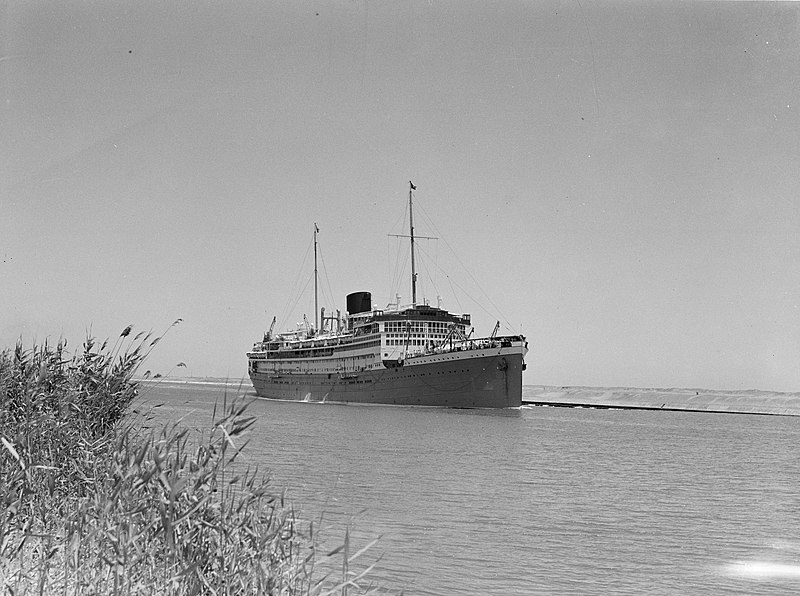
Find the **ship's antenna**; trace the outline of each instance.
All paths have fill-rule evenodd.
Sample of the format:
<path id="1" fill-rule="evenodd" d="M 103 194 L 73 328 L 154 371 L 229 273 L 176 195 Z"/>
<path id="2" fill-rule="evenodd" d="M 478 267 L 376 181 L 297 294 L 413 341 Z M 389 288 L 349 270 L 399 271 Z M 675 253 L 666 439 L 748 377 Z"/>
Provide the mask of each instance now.
<path id="1" fill-rule="evenodd" d="M 318 297 L 318 281 L 317 258 L 317 236 L 319 229 L 316 223 L 314 223 L 314 287 L 315 309 L 315 330 L 319 329 L 319 320 Z"/>
<path id="2" fill-rule="evenodd" d="M 413 183 L 409 180 L 409 211 L 410 233 L 411 260 L 412 284 L 412 306 L 416 306 L 416 286 L 417 276 L 415 266 L 414 233 L 413 214 L 412 191 L 416 189 Z"/>

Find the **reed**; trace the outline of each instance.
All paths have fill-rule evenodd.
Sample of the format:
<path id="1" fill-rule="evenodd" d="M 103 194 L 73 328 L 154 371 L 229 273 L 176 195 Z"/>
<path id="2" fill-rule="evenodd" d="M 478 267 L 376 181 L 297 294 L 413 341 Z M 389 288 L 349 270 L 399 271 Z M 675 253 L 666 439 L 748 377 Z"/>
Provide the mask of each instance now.
<path id="1" fill-rule="evenodd" d="M 111 346 L 88 338 L 76 355 L 68 356 L 66 341 L 24 349 L 21 342 L 0 354 L 0 580 L 4 592 L 21 596 L 31 594 L 176 594 L 276 594 L 295 595 L 370 594 L 378 590 L 363 583 L 371 567 L 356 572 L 350 567 L 372 544 L 351 555 L 348 532 L 342 547 L 325 554 L 319 554 L 313 525 L 301 522 L 282 492 L 273 491 L 267 474 L 238 462 L 247 429 L 254 423 L 242 398 L 233 400 L 200 439 L 175 422 L 149 432 L 129 410 L 139 388 L 134 376 L 159 339 L 143 333 L 131 338 L 129 325 Z M 342 576 L 315 578 L 315 564 L 323 557 L 343 556 Z"/>

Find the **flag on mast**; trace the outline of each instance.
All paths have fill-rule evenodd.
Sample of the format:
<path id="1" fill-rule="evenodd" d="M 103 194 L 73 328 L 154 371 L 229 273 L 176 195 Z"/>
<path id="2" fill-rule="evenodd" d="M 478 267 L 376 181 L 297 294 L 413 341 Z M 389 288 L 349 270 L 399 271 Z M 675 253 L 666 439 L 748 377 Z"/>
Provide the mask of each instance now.
<path id="1" fill-rule="evenodd" d="M 409 181 L 410 186 L 411 190 L 416 190 L 416 186 L 412 183 L 414 182 Z"/>

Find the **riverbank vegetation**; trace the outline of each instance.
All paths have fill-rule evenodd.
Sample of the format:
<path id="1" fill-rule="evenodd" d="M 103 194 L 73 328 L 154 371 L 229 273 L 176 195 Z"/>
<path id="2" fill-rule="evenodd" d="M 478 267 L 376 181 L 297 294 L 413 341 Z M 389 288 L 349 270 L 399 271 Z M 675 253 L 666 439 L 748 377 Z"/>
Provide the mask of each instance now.
<path id="1" fill-rule="evenodd" d="M 0 582 L 4 594 L 176 594 L 249 594 L 322 595 L 372 593 L 375 589 L 362 583 L 370 568 L 353 572 L 353 563 L 368 547 L 353 553 L 346 534 L 343 545 L 328 553 L 317 553 L 314 525 L 300 520 L 283 494 L 273 491 L 265 474 L 237 462 L 247 429 L 254 423 L 241 400 L 235 400 L 215 419 L 201 440 L 177 423 L 150 430 L 131 411 L 139 387 L 134 378 L 147 355 L 160 339 L 140 334 L 133 337 L 128 326 L 111 346 L 88 339 L 74 355 L 69 355 L 65 341 L 24 349 L 22 343 L 0 354 Z M 317 577 L 321 562 L 328 557 L 342 557 L 335 577 Z"/>

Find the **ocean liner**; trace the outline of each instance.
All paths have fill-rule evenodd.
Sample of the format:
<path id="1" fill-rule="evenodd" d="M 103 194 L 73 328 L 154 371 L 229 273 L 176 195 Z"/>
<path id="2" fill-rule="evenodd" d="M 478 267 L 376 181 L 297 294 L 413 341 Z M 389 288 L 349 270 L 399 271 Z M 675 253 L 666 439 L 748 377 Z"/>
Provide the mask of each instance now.
<path id="1" fill-rule="evenodd" d="M 470 314 L 454 314 L 440 308 L 417 303 L 413 214 L 413 184 L 409 183 L 409 207 L 412 301 L 410 305 L 390 304 L 382 310 L 373 306 L 371 292 L 353 292 L 346 297 L 347 312 L 328 315 L 317 305 L 317 225 L 314 230 L 315 325 L 305 324 L 294 331 L 273 334 L 275 318 L 270 329 L 247 355 L 249 375 L 258 396 L 275 399 L 300 401 L 452 407 L 459 408 L 507 408 L 521 406 L 522 379 L 528 343 L 523 335 L 498 336 L 499 321 L 490 337 L 473 338 Z"/>

